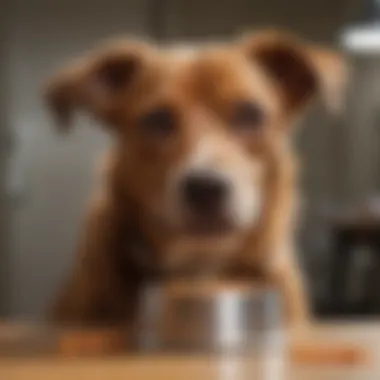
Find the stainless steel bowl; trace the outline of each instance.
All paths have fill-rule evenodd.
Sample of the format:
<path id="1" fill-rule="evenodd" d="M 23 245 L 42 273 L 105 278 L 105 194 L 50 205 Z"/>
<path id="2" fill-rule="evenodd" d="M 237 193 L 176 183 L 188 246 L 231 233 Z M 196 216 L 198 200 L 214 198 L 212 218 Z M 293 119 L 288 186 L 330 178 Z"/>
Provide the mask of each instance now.
<path id="1" fill-rule="evenodd" d="M 138 348 L 143 351 L 161 351 L 230 352 L 235 353 L 279 347 L 283 338 L 283 326 L 282 309 L 279 295 L 276 291 L 268 287 L 242 283 L 230 283 L 202 282 L 174 282 L 147 286 L 141 296 L 141 304 L 138 328 Z"/>

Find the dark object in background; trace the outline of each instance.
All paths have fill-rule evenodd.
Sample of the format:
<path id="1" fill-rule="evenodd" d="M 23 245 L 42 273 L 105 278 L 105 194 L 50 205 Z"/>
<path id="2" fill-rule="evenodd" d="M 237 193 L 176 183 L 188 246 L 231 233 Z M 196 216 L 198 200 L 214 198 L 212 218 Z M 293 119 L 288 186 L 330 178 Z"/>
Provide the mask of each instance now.
<path id="1" fill-rule="evenodd" d="M 363 209 L 348 216 L 340 217 L 334 220 L 332 228 L 332 238 L 333 242 L 331 276 L 330 283 L 330 298 L 327 313 L 332 316 L 365 316 L 376 315 L 380 313 L 380 215 L 377 204 L 368 204 Z M 350 302 L 348 299 L 348 293 L 347 289 L 349 281 L 349 277 L 354 261 L 354 257 L 358 247 L 366 247 L 371 254 L 371 264 L 366 279 L 366 284 L 363 297 L 358 302 Z"/>

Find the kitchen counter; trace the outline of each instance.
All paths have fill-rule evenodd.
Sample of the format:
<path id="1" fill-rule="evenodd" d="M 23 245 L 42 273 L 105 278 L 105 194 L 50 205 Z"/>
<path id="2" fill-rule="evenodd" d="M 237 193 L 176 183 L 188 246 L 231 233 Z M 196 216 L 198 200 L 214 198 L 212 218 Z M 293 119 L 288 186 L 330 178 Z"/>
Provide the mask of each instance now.
<path id="1" fill-rule="evenodd" d="M 77 380 L 117 379 L 140 380 L 160 379 L 169 380 L 220 380 L 252 380 L 256 374 L 256 367 L 242 359 L 193 356 L 145 356 L 127 355 L 115 357 L 84 358 L 61 355 L 35 355 L 32 351 L 28 354 L 18 355 L 15 350 L 14 354 L 0 351 L 0 380 Z M 285 372 L 280 368 L 277 374 L 273 373 L 268 379 L 313 380 L 373 380 L 380 379 L 380 324 L 373 323 L 361 324 L 334 323 L 336 324 L 319 325 L 313 329 L 312 340 L 327 345 L 339 342 L 358 345 L 368 349 L 373 358 L 371 363 L 357 365 L 326 365 L 289 363 Z M 9 339 L 12 334 L 23 335 L 22 330 L 2 324 L 0 328 L 0 348 L 2 340 Z M 287 374 L 282 378 L 278 373 Z M 271 370 L 276 368 L 272 365 Z"/>

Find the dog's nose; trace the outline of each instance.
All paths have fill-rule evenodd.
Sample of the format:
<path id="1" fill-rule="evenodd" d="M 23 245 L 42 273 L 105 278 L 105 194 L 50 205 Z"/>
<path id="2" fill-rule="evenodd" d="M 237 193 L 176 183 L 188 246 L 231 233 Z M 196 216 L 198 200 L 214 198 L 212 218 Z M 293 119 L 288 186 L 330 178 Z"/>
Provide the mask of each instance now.
<path id="1" fill-rule="evenodd" d="M 212 173 L 205 173 L 194 173 L 186 177 L 183 183 L 183 189 L 184 201 L 191 210 L 198 213 L 214 213 L 221 210 L 228 194 L 228 184 L 223 179 Z"/>

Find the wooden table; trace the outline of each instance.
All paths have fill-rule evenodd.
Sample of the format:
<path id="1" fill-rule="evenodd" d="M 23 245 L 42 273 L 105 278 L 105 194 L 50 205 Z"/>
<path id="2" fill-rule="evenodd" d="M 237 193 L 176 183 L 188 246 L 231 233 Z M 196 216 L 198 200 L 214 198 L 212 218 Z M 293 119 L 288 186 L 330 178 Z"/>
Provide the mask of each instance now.
<path id="1" fill-rule="evenodd" d="M 250 380 L 256 377 L 248 370 L 244 370 L 248 364 L 236 359 L 224 360 L 214 358 L 198 357 L 170 357 L 166 356 L 158 357 L 149 356 L 143 357 L 129 355 L 122 357 L 87 359 L 82 358 L 72 359 L 66 357 L 52 356 L 31 357 L 27 355 L 22 357 L 0 354 L 0 380 L 88 380 L 108 379 L 113 380 L 180 380 Z M 353 342 L 364 345 L 373 352 L 375 364 L 361 367 L 339 366 L 302 366 L 290 365 L 283 379 L 298 380 L 371 380 L 380 379 L 380 323 L 362 324 L 351 324 L 337 323 L 333 325 L 321 325 L 315 328 L 312 333 L 313 339 L 323 342 Z M 0 327 L 0 343 L 2 331 L 8 331 L 5 326 Z M 282 378 L 274 375 L 273 380 L 279 380 Z"/>

